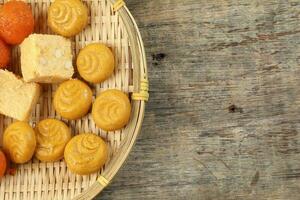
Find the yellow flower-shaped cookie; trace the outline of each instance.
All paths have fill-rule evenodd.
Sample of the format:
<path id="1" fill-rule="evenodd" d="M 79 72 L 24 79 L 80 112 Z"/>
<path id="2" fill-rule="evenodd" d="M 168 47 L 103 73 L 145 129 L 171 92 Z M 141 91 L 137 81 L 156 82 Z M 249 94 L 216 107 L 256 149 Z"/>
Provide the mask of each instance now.
<path id="1" fill-rule="evenodd" d="M 131 110 L 131 105 L 128 96 L 124 93 L 118 90 L 114 89 L 110 90 L 107 90 L 101 93 L 96 99 L 93 105 L 92 111 L 92 115 L 93 119 L 98 127 L 104 130 L 108 131 L 112 131 L 120 129 L 124 127 L 128 122 L 130 118 Z"/>
<path id="2" fill-rule="evenodd" d="M 55 93 L 54 98 L 54 107 L 58 114 L 67 119 L 73 120 L 78 119 L 84 116 L 88 112 L 90 107 L 92 103 L 92 90 L 84 82 L 77 80 L 70 80 L 65 82 L 64 82 L 60 85 Z"/>
<path id="3" fill-rule="evenodd" d="M 86 6 L 79 0 L 55 0 L 51 5 L 48 10 L 48 24 L 52 30 L 56 33 L 66 37 L 70 37 L 75 35 L 82 31 L 87 24 L 88 18 L 88 10 Z"/>
<path id="4" fill-rule="evenodd" d="M 32 157 L 34 153 L 36 145 L 36 138 L 35 133 L 33 129 L 28 123 L 22 122 L 16 122 L 8 126 L 4 133 L 3 138 L 3 147 L 5 151 L 13 162 L 16 163 L 20 164 L 28 162 Z"/>
<path id="5" fill-rule="evenodd" d="M 85 134 L 80 134 L 72 138 L 68 144 L 67 144 L 65 149 L 64 156 L 67 166 L 72 172 L 81 175 L 86 175 L 95 172 L 99 171 L 100 169 L 105 163 L 108 157 L 108 148 L 106 144 L 101 137 L 94 134 L 88 133 L 83 133 Z"/>
<path id="6" fill-rule="evenodd" d="M 42 161 L 48 162 L 60 160 L 63 156 L 64 152 L 64 148 L 71 138 L 71 132 L 68 126 L 64 123 L 58 120 L 54 119 L 45 119 L 47 120 L 40 121 L 36 127 L 37 145 L 35 152 L 35 157 Z"/>
<path id="7" fill-rule="evenodd" d="M 91 44 L 82 49 L 79 54 L 77 60 L 77 66 L 79 74 L 87 81 L 93 83 L 98 83 L 102 82 L 111 76 L 114 70 L 115 61 L 114 60 L 114 56 L 111 50 L 106 46 L 102 44 L 96 43 L 95 44 Z"/>

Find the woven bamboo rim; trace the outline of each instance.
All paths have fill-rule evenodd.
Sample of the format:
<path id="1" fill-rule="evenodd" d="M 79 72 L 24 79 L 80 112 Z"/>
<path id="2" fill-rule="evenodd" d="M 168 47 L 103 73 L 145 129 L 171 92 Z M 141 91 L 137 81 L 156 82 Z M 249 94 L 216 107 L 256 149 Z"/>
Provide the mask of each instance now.
<path id="1" fill-rule="evenodd" d="M 133 103 L 134 117 L 137 121 L 136 126 L 128 127 L 130 128 L 129 133 L 132 133 L 126 137 L 123 141 L 120 148 L 117 153 L 110 162 L 106 168 L 96 182 L 88 189 L 73 199 L 80 200 L 84 200 L 93 198 L 103 190 L 113 178 L 122 166 L 123 165 L 133 146 L 140 131 L 144 116 L 145 108 L 145 101 L 149 99 L 143 99 L 141 100 L 135 100 Z M 134 66 L 141 66 L 134 71 L 134 89 L 137 93 L 141 92 L 141 85 L 142 81 L 148 81 L 147 73 L 147 69 L 146 58 L 142 38 L 137 25 L 133 17 L 127 7 L 125 5 L 117 11 L 120 15 L 129 34 L 129 40 L 131 44 L 132 57 L 132 61 L 134 64 Z M 121 1 L 110 1 L 113 3 L 119 2 Z"/>
<path id="2" fill-rule="evenodd" d="M 94 198 L 98 194 L 110 183 L 125 161 L 133 146 L 140 131 L 143 120 L 145 108 L 145 104 L 149 97 L 146 58 L 142 39 L 135 20 L 122 0 L 82 0 L 91 7 L 95 6 L 102 9 L 91 11 L 90 16 L 95 23 L 83 33 L 73 39 L 75 45 L 74 50 L 77 55 L 81 47 L 90 42 L 94 42 L 93 37 L 97 39 L 100 30 L 103 38 L 97 40 L 107 43 L 114 50 L 118 52 L 122 52 L 122 56 L 118 54 L 116 60 L 119 66 L 119 71 L 115 72 L 114 76 L 105 83 L 95 86 L 94 92 L 96 93 L 111 87 L 118 87 L 131 94 L 132 102 L 132 110 L 131 121 L 123 130 L 112 133 L 107 133 L 97 129 L 91 120 L 90 115 L 79 121 L 66 122 L 73 129 L 77 131 L 88 131 L 97 133 L 108 140 L 111 147 L 111 154 L 110 159 L 103 169 L 99 173 L 91 175 L 87 177 L 76 176 L 70 173 L 63 162 L 45 164 L 35 160 L 21 167 L 16 176 L 7 176 L 0 181 L 0 198 L 5 200 L 12 199 L 78 199 L 86 200 Z M 34 125 L 40 120 L 47 117 L 62 119 L 55 112 L 51 106 L 51 98 L 57 86 L 43 86 L 46 97 L 41 101 L 33 112 L 32 117 L 31 124 Z M 50 29 L 45 25 L 47 8 L 53 0 L 27 0 L 31 5 L 38 25 L 34 32 L 51 33 Z M 10 69 L 18 74 L 20 73 L 19 66 L 19 48 L 14 48 L 13 53 L 12 66 L 17 67 Z M 14 121 L 9 118 L 0 116 L 0 135 L 2 134 L 6 126 Z M 112 40 L 102 35 L 109 35 L 109 33 L 115 35 Z M 0 0 L 1 4 L 10 0 Z M 48 173 L 49 177 L 45 177 Z"/>

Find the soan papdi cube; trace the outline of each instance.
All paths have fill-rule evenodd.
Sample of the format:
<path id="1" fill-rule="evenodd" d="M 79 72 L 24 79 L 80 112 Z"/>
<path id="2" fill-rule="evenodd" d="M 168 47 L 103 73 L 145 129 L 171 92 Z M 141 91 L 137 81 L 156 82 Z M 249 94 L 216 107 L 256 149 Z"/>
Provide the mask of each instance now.
<path id="1" fill-rule="evenodd" d="M 28 121 L 29 118 L 33 109 L 36 105 L 38 101 L 40 94 L 40 88 L 39 84 L 35 83 L 27 83 L 20 79 L 11 72 L 4 70 L 0 70 L 0 113 L 7 116 L 11 117 L 20 121 Z"/>
<path id="2" fill-rule="evenodd" d="M 74 71 L 72 63 L 72 56 L 71 41 L 61 36 L 53 35 L 33 34 L 26 38 L 21 45 L 21 67 L 23 78 L 26 82 L 54 83 L 60 82 L 69 79 L 73 76 Z"/>

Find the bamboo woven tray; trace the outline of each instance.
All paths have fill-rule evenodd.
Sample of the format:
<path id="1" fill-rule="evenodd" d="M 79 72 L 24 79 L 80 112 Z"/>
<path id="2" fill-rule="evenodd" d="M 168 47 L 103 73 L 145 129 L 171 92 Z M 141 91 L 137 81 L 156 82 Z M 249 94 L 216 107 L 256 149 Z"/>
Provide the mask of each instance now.
<path id="1" fill-rule="evenodd" d="M 80 199 L 84 200 L 91 199 L 104 189 L 113 178 L 126 159 L 133 145 L 140 130 L 143 119 L 145 106 L 145 102 L 148 98 L 148 85 L 147 72 L 144 49 L 141 37 L 136 24 L 132 16 L 122 1 L 102 0 L 82 0 L 88 6 L 90 18 L 87 28 L 73 39 L 73 54 L 78 55 L 80 49 L 89 43 L 100 42 L 107 44 L 113 51 L 115 55 L 117 65 L 113 76 L 102 84 L 90 85 L 93 89 L 94 97 L 100 92 L 108 88 L 118 88 L 130 95 L 132 104 L 132 113 L 130 123 L 122 130 L 110 133 L 101 130 L 96 127 L 90 115 L 79 120 L 69 121 L 62 119 L 56 114 L 52 105 L 52 97 L 58 85 L 43 85 L 43 93 L 38 104 L 32 114 L 30 123 L 34 126 L 39 121 L 46 118 L 55 118 L 63 120 L 71 127 L 73 135 L 85 132 L 93 132 L 103 137 L 108 143 L 110 147 L 110 153 L 109 160 L 103 169 L 97 173 L 87 176 L 80 176 L 70 173 L 63 161 L 52 163 L 44 163 L 34 160 L 26 164 L 18 166 L 16 176 L 6 175 L 0 182 L 0 200 L 23 199 L 33 200 L 38 199 L 48 200 L 49 199 Z M 53 34 L 47 26 L 47 10 L 52 1 L 46 0 L 26 0 L 31 5 L 36 21 L 35 33 Z M 13 48 L 13 56 L 10 70 L 20 75 L 20 56 L 19 47 Z M 14 121 L 11 118 L 0 116 L 0 136 L 2 144 L 2 137 L 1 135 L 6 127 Z M 0 0 L 1 5 L 7 1 Z"/>

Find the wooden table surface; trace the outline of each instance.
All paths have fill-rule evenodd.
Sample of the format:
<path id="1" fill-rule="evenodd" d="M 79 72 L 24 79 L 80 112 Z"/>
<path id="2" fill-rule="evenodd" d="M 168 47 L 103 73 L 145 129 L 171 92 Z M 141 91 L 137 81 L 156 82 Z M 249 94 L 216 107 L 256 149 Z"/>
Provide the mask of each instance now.
<path id="1" fill-rule="evenodd" d="M 136 144 L 125 165 L 107 189 L 96 198 L 98 199 L 129 200 L 178 199 L 211 199 L 215 200 L 240 199 L 300 200 L 300 45 L 300 0 L 294 0 L 128 0 L 127 4 L 139 26 L 146 46 L 149 72 L 151 98 L 148 104 L 142 131 Z"/>

